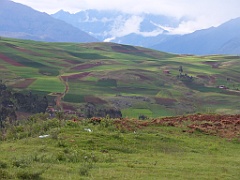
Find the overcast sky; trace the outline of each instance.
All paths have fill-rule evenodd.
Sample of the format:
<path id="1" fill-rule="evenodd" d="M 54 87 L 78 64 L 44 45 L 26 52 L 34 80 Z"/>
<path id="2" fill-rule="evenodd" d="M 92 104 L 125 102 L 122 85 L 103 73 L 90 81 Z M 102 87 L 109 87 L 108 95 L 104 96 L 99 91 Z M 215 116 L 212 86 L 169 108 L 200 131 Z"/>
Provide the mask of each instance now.
<path id="1" fill-rule="evenodd" d="M 174 33 L 188 33 L 200 29 L 207 28 L 213 26 L 217 26 L 224 22 L 237 17 L 240 17 L 240 0 L 12 0 L 29 6 L 33 8 L 42 12 L 46 12 L 52 14 L 62 9 L 69 12 L 74 13 L 82 10 L 89 9 L 97 9 L 102 10 L 109 9 L 118 10 L 130 13 L 137 14 L 144 12 L 165 15 L 177 18 L 188 17 L 189 21 L 184 21 L 176 28 L 171 30 Z"/>

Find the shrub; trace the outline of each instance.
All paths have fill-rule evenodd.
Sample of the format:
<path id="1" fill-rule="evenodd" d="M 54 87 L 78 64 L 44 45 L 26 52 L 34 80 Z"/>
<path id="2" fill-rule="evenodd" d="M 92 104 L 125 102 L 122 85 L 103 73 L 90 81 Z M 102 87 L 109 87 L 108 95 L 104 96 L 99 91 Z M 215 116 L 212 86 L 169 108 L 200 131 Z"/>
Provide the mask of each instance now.
<path id="1" fill-rule="evenodd" d="M 92 167 L 88 166 L 87 166 L 83 164 L 80 168 L 79 170 L 79 174 L 82 176 L 88 176 L 89 174 L 89 172 Z"/>
<path id="2" fill-rule="evenodd" d="M 43 172 L 44 171 L 32 171 L 22 170 L 17 173 L 17 178 L 25 180 L 37 180 L 42 178 L 40 177 Z"/>
<path id="3" fill-rule="evenodd" d="M 0 169 L 0 179 L 4 179 L 2 180 L 7 179 L 12 179 L 12 176 L 6 171 L 2 169 Z"/>
<path id="4" fill-rule="evenodd" d="M 59 137 L 58 136 L 60 133 L 61 132 L 57 129 L 53 129 L 50 133 L 52 139 L 57 140 L 58 140 Z"/>
<path id="5" fill-rule="evenodd" d="M 66 161 L 66 157 L 64 153 L 62 152 L 61 152 L 57 153 L 57 155 L 56 160 L 59 161 Z"/>
<path id="6" fill-rule="evenodd" d="M 0 169 L 8 168 L 7 167 L 7 163 L 5 162 L 0 160 Z"/>
<path id="7" fill-rule="evenodd" d="M 28 167 L 31 163 L 32 160 L 29 158 L 25 157 L 24 159 L 24 157 L 19 159 L 15 159 L 12 161 L 12 165 L 16 167 L 23 168 Z"/>

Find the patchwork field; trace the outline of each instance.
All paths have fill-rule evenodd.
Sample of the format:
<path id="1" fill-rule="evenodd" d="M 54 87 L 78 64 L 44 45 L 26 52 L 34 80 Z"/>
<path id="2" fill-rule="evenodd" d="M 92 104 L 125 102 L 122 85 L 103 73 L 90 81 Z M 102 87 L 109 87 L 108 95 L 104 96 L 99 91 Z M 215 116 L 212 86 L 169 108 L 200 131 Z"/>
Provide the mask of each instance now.
<path id="1" fill-rule="evenodd" d="M 82 113 L 83 107 L 88 103 L 96 104 L 96 106 L 109 107 L 121 110 L 124 117 L 138 117 L 142 115 L 149 117 L 169 116 L 196 113 L 200 112 L 207 113 L 240 114 L 240 78 L 240 56 L 222 56 L 218 55 L 208 56 L 174 55 L 143 48 L 111 43 L 85 43 L 81 44 L 67 43 L 50 43 L 0 38 L 0 75 L 2 80 L 9 86 L 18 91 L 31 91 L 50 96 L 57 93 L 62 94 L 61 105 L 63 109 L 69 104 L 76 104 L 75 111 Z"/>

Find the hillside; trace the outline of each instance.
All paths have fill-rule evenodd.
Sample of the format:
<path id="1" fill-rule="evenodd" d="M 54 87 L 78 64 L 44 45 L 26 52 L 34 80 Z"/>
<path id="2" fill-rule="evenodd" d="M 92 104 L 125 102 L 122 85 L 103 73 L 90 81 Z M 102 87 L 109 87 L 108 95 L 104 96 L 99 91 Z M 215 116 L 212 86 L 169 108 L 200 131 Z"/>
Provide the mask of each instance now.
<path id="1" fill-rule="evenodd" d="M 231 54 L 240 55 L 240 36 L 238 32 L 240 31 L 240 18 L 236 18 L 225 23 L 217 27 L 213 27 L 208 29 L 203 30 L 199 30 L 193 33 L 180 36 L 175 38 L 169 39 L 153 46 L 152 48 L 168 52 L 180 54 L 193 54 L 197 55 L 216 54 Z"/>
<path id="2" fill-rule="evenodd" d="M 57 20 L 49 15 L 48 14 L 39 12 L 27 6 L 7 0 L 0 0 L 0 16 L 1 14 L 0 23 L 0 36 L 34 40 L 56 42 L 97 42 L 97 39 L 84 32 L 79 29 L 60 20 Z"/>
<path id="3" fill-rule="evenodd" d="M 111 117 L 115 116 L 120 117 L 120 111 L 123 117 L 151 117 L 168 116 L 202 112 L 235 114 L 239 113 L 240 87 L 239 73 L 240 60 L 239 56 L 182 56 L 169 54 L 140 47 L 111 43 L 84 43 L 80 44 L 68 43 L 50 43 L 1 38 L 0 45 L 1 80 L 14 90 L 27 93 L 30 91 L 35 94 L 44 95 L 48 95 L 48 99 L 56 99 L 53 103 L 54 108 L 64 110 L 65 112 L 76 113 L 81 116 L 91 117 L 94 116 L 105 116 L 109 113 Z"/>

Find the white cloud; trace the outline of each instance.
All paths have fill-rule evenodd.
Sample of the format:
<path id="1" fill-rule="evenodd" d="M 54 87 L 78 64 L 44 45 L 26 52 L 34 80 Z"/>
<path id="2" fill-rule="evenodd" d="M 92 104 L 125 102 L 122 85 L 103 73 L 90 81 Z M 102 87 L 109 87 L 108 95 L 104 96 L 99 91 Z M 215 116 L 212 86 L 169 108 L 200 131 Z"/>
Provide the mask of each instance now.
<path id="1" fill-rule="evenodd" d="M 143 18 L 139 16 L 134 15 L 127 19 L 122 18 L 124 17 L 119 16 L 115 21 L 114 26 L 110 32 L 110 35 L 114 37 L 119 37 L 127 35 L 131 33 L 134 33 L 139 32 L 140 25 L 143 19 Z"/>
<path id="2" fill-rule="evenodd" d="M 106 39 L 106 41 L 112 40 L 115 38 L 120 37 L 133 33 L 141 35 L 146 37 L 149 36 L 156 36 L 162 33 L 164 31 L 160 28 L 149 32 L 144 32 L 140 31 L 140 27 L 142 20 L 143 22 L 143 17 L 135 15 L 134 15 L 127 19 L 125 19 L 121 16 L 120 16 L 116 19 L 115 20 L 114 26 L 113 26 L 111 31 L 108 34 L 111 38 Z"/>
<path id="3" fill-rule="evenodd" d="M 156 36 L 163 33 L 165 31 L 162 29 L 158 29 L 154 30 L 150 32 L 140 32 L 136 33 L 139 34 L 145 37 L 149 37 Z"/>
<path id="4" fill-rule="evenodd" d="M 222 22 L 219 20 L 215 19 L 211 17 L 201 16 L 197 17 L 195 19 L 187 20 L 182 21 L 176 28 L 160 26 L 164 29 L 168 31 L 169 31 L 170 34 L 184 34 L 191 33 L 197 30 L 202 29 L 206 29 L 206 28 L 219 26 Z"/>
<path id="5" fill-rule="evenodd" d="M 198 29 L 207 28 L 212 26 L 216 26 L 226 21 L 240 16 L 240 12 L 239 10 L 240 4 L 240 0 L 116 0 L 112 1 L 106 0 L 42 0 L 39 1 L 35 0 L 13 0 L 13 1 L 28 5 L 37 10 L 43 11 L 49 13 L 54 13 L 58 10 L 63 9 L 70 12 L 77 12 L 81 10 L 88 9 L 95 9 L 104 10 L 109 9 L 114 10 L 118 10 L 130 13 L 130 14 L 139 15 L 144 12 L 164 15 L 174 17 L 180 19 L 186 17 L 191 20 L 187 21 L 183 21 L 178 28 L 172 30 L 172 33 L 182 33 L 191 32 Z M 116 29 L 111 33 L 125 34 L 134 30 L 138 30 L 138 26 L 140 19 L 134 18 L 131 19 L 122 26 L 120 30 Z M 123 30 L 123 27 L 128 28 Z M 136 24 L 132 24 L 134 21 Z"/>
<path id="6" fill-rule="evenodd" d="M 110 42 L 116 39 L 116 37 L 110 37 L 112 38 L 108 38 L 103 41 L 105 42 Z"/>

